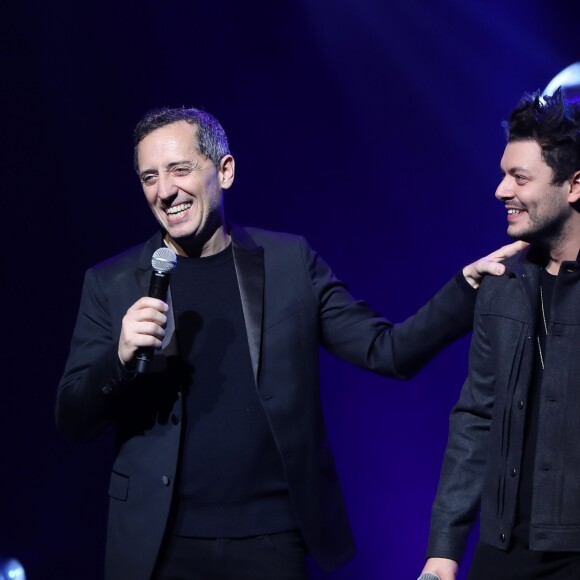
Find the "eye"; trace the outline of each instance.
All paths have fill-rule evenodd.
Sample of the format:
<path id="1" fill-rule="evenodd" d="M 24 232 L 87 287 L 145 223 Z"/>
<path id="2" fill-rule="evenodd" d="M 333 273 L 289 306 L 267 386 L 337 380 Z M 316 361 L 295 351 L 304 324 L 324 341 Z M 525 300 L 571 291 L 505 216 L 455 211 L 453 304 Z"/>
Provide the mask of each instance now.
<path id="1" fill-rule="evenodd" d="M 144 186 L 148 186 L 152 185 L 156 183 L 158 179 L 158 175 L 156 174 L 145 174 L 140 177 L 141 181 Z"/>
<path id="2" fill-rule="evenodd" d="M 525 176 L 517 174 L 515 174 L 514 177 L 515 180 L 518 185 L 522 185 L 528 181 L 528 178 Z"/>
<path id="3" fill-rule="evenodd" d="M 172 175 L 177 176 L 185 176 L 190 174 L 192 170 L 192 166 L 182 165 L 179 165 L 172 167 L 170 171 Z"/>

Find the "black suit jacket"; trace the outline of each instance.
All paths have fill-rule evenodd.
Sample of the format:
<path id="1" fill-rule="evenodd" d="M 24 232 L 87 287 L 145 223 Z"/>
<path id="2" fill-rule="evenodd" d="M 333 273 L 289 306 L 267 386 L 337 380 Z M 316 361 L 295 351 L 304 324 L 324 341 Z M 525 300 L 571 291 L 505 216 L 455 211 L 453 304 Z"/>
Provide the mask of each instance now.
<path id="1" fill-rule="evenodd" d="M 355 299 L 302 237 L 236 227 L 231 229 L 233 250 L 257 394 L 263 405 L 286 471 L 291 499 L 308 551 L 325 571 L 334 569 L 350 558 L 355 552 L 323 420 L 318 381 L 318 350 L 320 344 L 339 357 L 382 375 L 400 378 L 410 377 L 444 346 L 471 329 L 475 294 L 458 275 L 412 318 L 397 327 Z M 170 515 L 175 478 L 178 473 L 183 404 L 179 375 L 171 361 L 177 355 L 172 337 L 174 325 L 171 315 L 164 347 L 155 357 L 152 374 L 134 379 L 125 376 L 117 358 L 118 339 L 125 310 L 146 293 L 151 273 L 150 256 L 163 243 L 160 233 L 141 246 L 87 271 L 70 354 L 58 391 L 56 415 L 59 428 L 73 440 L 91 436 L 110 423 L 117 428 L 117 453 L 111 478 L 106 573 L 108 580 L 145 580 L 152 575 Z"/>

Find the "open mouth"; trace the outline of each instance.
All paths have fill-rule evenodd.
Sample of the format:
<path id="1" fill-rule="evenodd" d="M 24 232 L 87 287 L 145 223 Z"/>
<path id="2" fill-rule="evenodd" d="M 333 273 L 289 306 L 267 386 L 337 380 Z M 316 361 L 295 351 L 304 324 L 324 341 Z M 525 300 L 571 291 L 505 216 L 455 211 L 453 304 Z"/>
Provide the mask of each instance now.
<path id="1" fill-rule="evenodd" d="M 173 218 L 178 218 L 183 216 L 192 205 L 191 201 L 190 202 L 182 203 L 178 205 L 170 207 L 165 209 L 165 213 L 169 216 Z"/>

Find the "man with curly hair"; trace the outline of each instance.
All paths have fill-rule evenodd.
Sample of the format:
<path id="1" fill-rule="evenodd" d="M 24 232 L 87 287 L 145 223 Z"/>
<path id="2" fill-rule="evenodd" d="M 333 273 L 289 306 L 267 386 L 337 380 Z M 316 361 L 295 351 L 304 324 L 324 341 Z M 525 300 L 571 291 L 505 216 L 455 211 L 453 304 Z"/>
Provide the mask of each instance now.
<path id="1" fill-rule="evenodd" d="M 525 254 L 505 261 L 506 273 L 502 278 L 488 277 L 483 281 L 477 297 L 468 377 L 451 416 L 450 433 L 433 510 L 425 571 L 436 574 L 443 580 L 455 579 L 468 535 L 481 507 L 479 540 L 470 572 L 469 580 L 529 580 L 546 578 L 564 580 L 580 579 L 580 127 L 580 104 L 567 103 L 560 90 L 552 96 L 541 97 L 539 93 L 525 96 L 510 115 L 508 126 L 508 142 L 501 161 L 502 179 L 494 195 L 506 207 L 509 237 L 531 243 Z"/>

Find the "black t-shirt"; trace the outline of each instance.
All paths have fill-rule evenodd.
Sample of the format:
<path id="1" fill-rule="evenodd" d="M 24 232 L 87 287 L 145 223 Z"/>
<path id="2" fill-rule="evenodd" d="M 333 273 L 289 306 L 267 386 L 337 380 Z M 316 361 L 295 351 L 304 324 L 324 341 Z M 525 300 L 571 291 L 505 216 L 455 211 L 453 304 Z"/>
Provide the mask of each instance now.
<path id="1" fill-rule="evenodd" d="M 178 484 L 178 506 L 173 534 L 200 537 L 240 537 L 286 531 L 297 528 L 291 505 L 282 461 L 255 385 L 240 295 L 231 246 L 216 255 L 202 258 L 180 258 L 171 280 L 171 293 L 176 322 L 178 348 L 183 367 L 185 406 L 185 435 L 182 448 L 180 474 Z"/>

